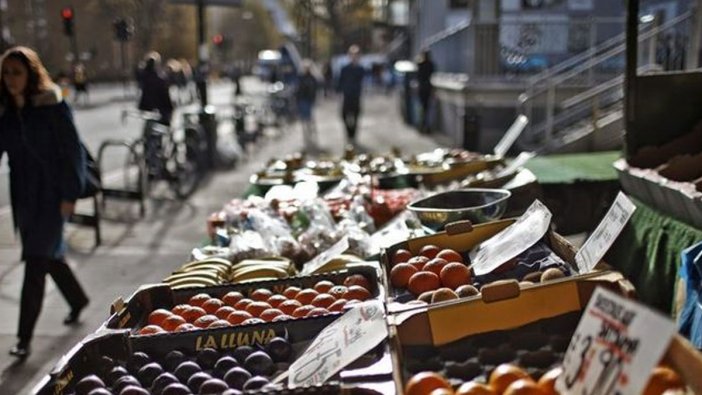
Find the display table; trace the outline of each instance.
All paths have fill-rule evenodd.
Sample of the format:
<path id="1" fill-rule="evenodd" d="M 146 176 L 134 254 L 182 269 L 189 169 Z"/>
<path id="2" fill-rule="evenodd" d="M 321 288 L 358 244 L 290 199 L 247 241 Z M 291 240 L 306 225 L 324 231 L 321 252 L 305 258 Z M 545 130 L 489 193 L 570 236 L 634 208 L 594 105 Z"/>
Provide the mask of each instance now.
<path id="1" fill-rule="evenodd" d="M 620 187 L 616 173 L 612 166 L 613 162 L 622 155 L 618 150 L 608 152 L 601 152 L 555 155 L 533 158 L 524 166 L 534 173 L 540 185 L 544 202 L 552 213 L 558 232 L 566 235 L 593 231 L 614 199 Z"/>
<path id="2" fill-rule="evenodd" d="M 682 250 L 702 240 L 702 230 L 690 226 L 663 214 L 639 201 L 632 198 L 637 207 L 630 221 L 605 257 L 605 261 L 612 265 L 626 276 L 636 287 L 640 300 L 662 311 L 676 315 L 679 309 L 678 301 L 673 301 L 679 277 L 678 269 L 680 265 L 680 254 Z"/>

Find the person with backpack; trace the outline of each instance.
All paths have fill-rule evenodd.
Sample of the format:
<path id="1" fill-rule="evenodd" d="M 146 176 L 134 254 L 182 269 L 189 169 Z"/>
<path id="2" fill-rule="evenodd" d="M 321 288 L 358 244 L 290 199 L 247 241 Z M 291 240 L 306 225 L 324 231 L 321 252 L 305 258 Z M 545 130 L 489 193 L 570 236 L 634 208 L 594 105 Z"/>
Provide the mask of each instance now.
<path id="1" fill-rule="evenodd" d="M 65 259 L 66 245 L 63 236 L 64 223 L 74 211 L 75 201 L 84 194 L 86 186 L 86 152 L 80 141 L 70 108 L 62 98 L 60 88 L 53 83 L 35 51 L 25 47 L 15 47 L 7 50 L 1 57 L 0 98 L 0 158 L 7 152 L 10 169 L 10 189 L 14 227 L 20 236 L 22 247 L 21 259 L 26 263 L 21 295 L 17 345 L 10 350 L 10 354 L 19 358 L 28 357 L 35 326 L 42 307 L 46 274 L 50 275 L 68 303 L 71 310 L 64 320 L 65 325 L 74 324 L 90 301 Z"/>
<path id="2" fill-rule="evenodd" d="M 141 71 L 139 84 L 141 89 L 141 96 L 138 105 L 138 109 L 142 111 L 158 111 L 161 117 L 160 122 L 165 125 L 170 125 L 172 114 L 174 110 L 174 106 L 170 96 L 168 79 L 161 69 L 161 56 L 156 52 L 151 52 L 146 57 L 144 67 Z"/>

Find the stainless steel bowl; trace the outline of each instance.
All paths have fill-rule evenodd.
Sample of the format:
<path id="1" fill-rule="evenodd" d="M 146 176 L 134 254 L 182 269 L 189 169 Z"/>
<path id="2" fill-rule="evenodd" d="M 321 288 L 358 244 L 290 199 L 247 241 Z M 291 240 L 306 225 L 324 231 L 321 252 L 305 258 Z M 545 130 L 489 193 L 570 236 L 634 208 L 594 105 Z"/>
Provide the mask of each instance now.
<path id="1" fill-rule="evenodd" d="M 441 230 L 449 223 L 462 220 L 469 220 L 474 224 L 484 223 L 498 219 L 505 211 L 508 199 L 511 195 L 510 191 L 501 189 L 488 189 L 472 188 L 439 193 L 413 202 L 407 208 L 415 213 L 424 225 L 434 230 Z"/>

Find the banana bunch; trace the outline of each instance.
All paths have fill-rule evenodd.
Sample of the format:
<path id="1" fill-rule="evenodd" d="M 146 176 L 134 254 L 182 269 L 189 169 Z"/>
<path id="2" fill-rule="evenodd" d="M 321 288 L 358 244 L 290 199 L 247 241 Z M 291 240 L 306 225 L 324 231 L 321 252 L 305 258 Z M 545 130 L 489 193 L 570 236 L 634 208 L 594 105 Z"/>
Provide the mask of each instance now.
<path id="1" fill-rule="evenodd" d="M 187 263 L 164 280 L 163 282 L 169 284 L 172 289 L 220 285 L 224 283 L 228 277 L 229 272 L 232 266 L 231 262 L 222 258 L 211 257 L 203 260 L 195 261 Z"/>
<path id="2" fill-rule="evenodd" d="M 313 272 L 316 273 L 324 273 L 342 270 L 346 269 L 350 266 L 355 263 L 363 262 L 363 259 L 355 255 L 351 254 L 341 254 L 329 260 L 329 261 L 318 269 Z"/>
<path id="3" fill-rule="evenodd" d="M 227 279 L 231 283 L 238 283 L 250 281 L 255 281 L 286 278 L 297 273 L 291 261 L 283 258 L 275 258 L 273 259 L 246 259 L 232 265 L 228 273 Z"/>

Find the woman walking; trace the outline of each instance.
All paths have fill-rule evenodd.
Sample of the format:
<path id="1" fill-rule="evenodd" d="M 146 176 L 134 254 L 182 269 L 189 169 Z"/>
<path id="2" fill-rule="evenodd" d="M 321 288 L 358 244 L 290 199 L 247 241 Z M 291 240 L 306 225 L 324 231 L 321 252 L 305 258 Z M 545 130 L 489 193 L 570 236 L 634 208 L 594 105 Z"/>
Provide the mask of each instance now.
<path id="1" fill-rule="evenodd" d="M 59 89 L 52 81 L 36 53 L 27 47 L 14 47 L 4 52 L 1 62 L 0 95 L 0 157 L 7 152 L 10 168 L 10 188 L 14 226 L 19 233 L 22 244 L 22 259 L 25 263 L 25 275 L 21 293 L 18 344 L 9 351 L 12 355 L 23 358 L 29 355 L 32 335 L 42 307 L 46 273 L 50 275 L 70 306 L 70 311 L 63 323 L 68 325 L 77 322 L 81 311 L 88 305 L 88 298 L 65 260 L 66 245 L 63 239 L 64 222 L 72 212 L 85 184 L 85 154 L 79 140 L 70 109 L 63 100 Z"/>
<path id="2" fill-rule="evenodd" d="M 310 151 L 317 148 L 317 138 L 316 127 L 313 116 L 313 110 L 316 98 L 318 87 L 318 82 L 312 71 L 312 62 L 306 59 L 303 64 L 302 71 L 298 79 L 296 90 L 296 100 L 299 118 L 302 126 L 304 149 Z"/>

